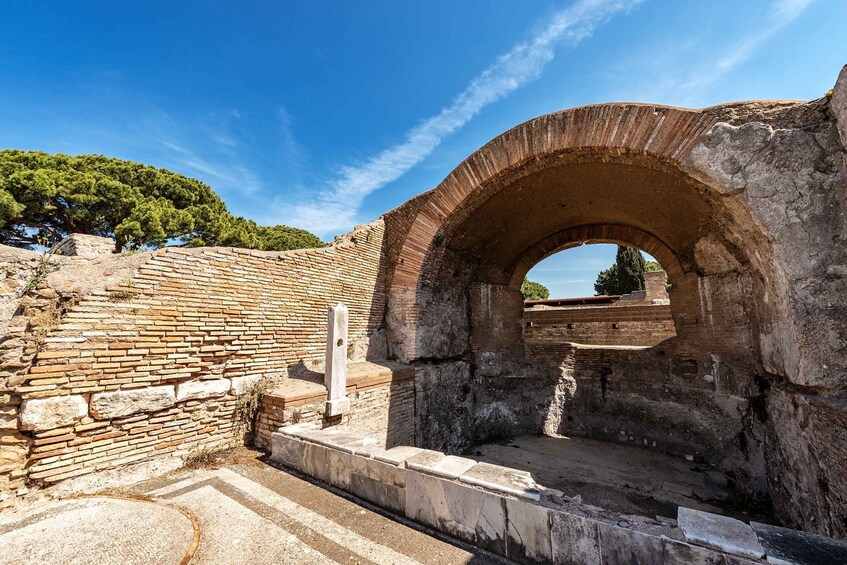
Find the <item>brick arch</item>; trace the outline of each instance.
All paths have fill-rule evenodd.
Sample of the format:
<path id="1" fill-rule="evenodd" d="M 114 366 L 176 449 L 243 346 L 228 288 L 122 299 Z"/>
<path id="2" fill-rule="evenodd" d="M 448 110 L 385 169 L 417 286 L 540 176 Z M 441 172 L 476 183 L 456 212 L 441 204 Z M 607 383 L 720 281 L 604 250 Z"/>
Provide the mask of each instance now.
<path id="1" fill-rule="evenodd" d="M 510 284 L 514 288 L 519 288 L 528 271 L 539 262 L 550 256 L 562 251 L 585 244 L 604 243 L 618 244 L 636 248 L 651 254 L 668 273 L 671 279 L 680 280 L 687 269 L 669 246 L 654 235 L 630 226 L 618 225 L 586 225 L 560 231 L 534 245 L 523 253 L 520 260 L 515 264 Z"/>
<path id="2" fill-rule="evenodd" d="M 607 104 L 581 107 L 541 116 L 517 126 L 494 139 L 470 156 L 455 169 L 429 194 L 426 202 L 420 207 L 400 249 L 391 280 L 392 289 L 396 291 L 419 288 L 427 262 L 437 261 L 443 250 L 439 236 L 449 222 L 455 222 L 458 215 L 470 213 L 465 207 L 469 201 L 487 191 L 496 191 L 509 184 L 510 178 L 515 178 L 544 166 L 545 160 L 573 153 L 581 153 L 583 157 L 599 162 L 608 162 L 636 156 L 644 157 L 657 166 L 679 171 L 693 178 L 703 176 L 684 169 L 683 159 L 716 121 L 715 116 L 705 111 L 639 104 Z"/>

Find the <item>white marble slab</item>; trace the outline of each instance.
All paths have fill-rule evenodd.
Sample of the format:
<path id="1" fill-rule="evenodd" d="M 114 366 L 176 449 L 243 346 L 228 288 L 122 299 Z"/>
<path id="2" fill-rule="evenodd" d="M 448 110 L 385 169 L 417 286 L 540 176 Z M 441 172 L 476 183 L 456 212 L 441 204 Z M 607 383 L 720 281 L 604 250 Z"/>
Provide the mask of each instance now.
<path id="1" fill-rule="evenodd" d="M 765 554 L 763 549 L 751 527 L 737 519 L 683 507 L 678 508 L 678 523 L 689 542 L 731 553 L 755 559 L 763 558 Z"/>

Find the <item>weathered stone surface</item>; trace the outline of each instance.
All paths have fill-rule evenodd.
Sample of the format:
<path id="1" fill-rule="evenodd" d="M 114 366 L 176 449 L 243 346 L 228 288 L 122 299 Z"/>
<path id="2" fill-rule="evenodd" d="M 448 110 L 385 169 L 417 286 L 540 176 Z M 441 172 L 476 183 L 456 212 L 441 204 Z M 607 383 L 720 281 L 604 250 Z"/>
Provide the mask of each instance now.
<path id="1" fill-rule="evenodd" d="M 299 437 L 300 432 L 309 431 L 315 431 L 321 429 L 318 425 L 311 423 L 306 422 L 302 423 L 294 424 L 287 426 L 285 426 L 279 429 L 279 433 L 292 436 Z"/>
<path id="2" fill-rule="evenodd" d="M 568 513 L 551 511 L 551 534 L 553 562 L 557 564 L 575 565 L 579 564 L 590 565 L 600 565 L 601 559 L 599 524 L 592 520 Z"/>
<path id="3" fill-rule="evenodd" d="M 231 389 L 231 383 L 229 379 L 218 379 L 214 380 L 201 380 L 184 382 L 176 385 L 176 398 L 177 402 L 189 400 L 203 399 L 223 396 Z"/>
<path id="4" fill-rule="evenodd" d="M 411 457 L 406 460 L 406 467 L 424 473 L 430 474 L 449 479 L 456 479 L 466 471 L 476 465 L 476 461 L 460 457 L 440 454 L 435 455 L 436 452 L 423 451 L 420 453 Z"/>
<path id="5" fill-rule="evenodd" d="M 841 70 L 832 93 L 830 105 L 837 122 L 837 126 L 842 147 L 847 148 L 847 64 Z M 843 155 L 845 169 L 847 169 L 847 151 Z"/>
<path id="6" fill-rule="evenodd" d="M 90 405 L 91 415 L 98 419 L 107 419 L 127 416 L 132 414 L 162 410 L 173 406 L 176 401 L 174 386 L 156 386 L 146 388 L 100 393 L 92 395 Z"/>
<path id="7" fill-rule="evenodd" d="M 664 552 L 661 538 L 633 530 L 603 523 L 598 523 L 601 552 L 602 565 L 656 564 L 661 564 L 664 560 Z"/>
<path id="8" fill-rule="evenodd" d="M 328 400 L 328 409 L 333 401 L 346 397 L 346 373 L 348 338 L 348 308 L 342 304 L 338 304 L 328 309 L 327 338 L 325 357 L 325 384 L 327 388 Z M 331 408 L 339 410 L 327 415 L 331 416 L 342 413 L 343 409 L 349 409 L 349 401 L 345 407 L 343 403 L 338 403 Z"/>
<path id="9" fill-rule="evenodd" d="M 304 429 L 299 432 L 299 436 L 322 445 L 336 449 L 348 453 L 354 453 L 360 448 L 377 445 L 379 443 L 374 439 L 343 431 L 335 430 L 331 428 L 327 428 L 320 430 L 316 430 Z"/>
<path id="10" fill-rule="evenodd" d="M 346 397 L 336 398 L 325 402 L 325 417 L 331 417 L 338 416 L 350 411 L 350 405 L 351 407 L 350 399 Z"/>
<path id="11" fill-rule="evenodd" d="M 460 481 L 479 486 L 484 488 L 507 493 L 526 499 L 536 501 L 540 500 L 540 493 L 530 473 L 487 463 L 480 462 L 469 469 L 459 477 Z"/>
<path id="12" fill-rule="evenodd" d="M 405 488 L 398 487 L 390 485 L 375 479 L 369 476 L 354 473 L 351 477 L 351 493 L 380 507 L 390 511 L 404 516 L 406 512 L 405 499 Z"/>
<path id="13" fill-rule="evenodd" d="M 236 395 L 242 395 L 250 388 L 262 379 L 262 375 L 246 375 L 248 376 L 234 377 L 231 380 L 231 384 L 230 393 Z"/>
<path id="14" fill-rule="evenodd" d="M 22 403 L 20 417 L 20 427 L 25 430 L 44 431 L 74 424 L 88 414 L 88 404 L 82 396 L 76 395 L 70 395 L 37 399 L 27 399 Z"/>
<path id="15" fill-rule="evenodd" d="M 377 460 L 399 466 L 405 465 L 405 461 L 409 458 L 421 452 L 423 448 L 407 446 L 397 446 L 386 450 L 382 453 L 374 456 Z"/>
<path id="16" fill-rule="evenodd" d="M 500 554 L 506 554 L 505 532 L 506 528 L 506 517 L 503 498 L 455 482 L 410 470 L 406 474 L 406 517 L 430 526 L 444 533 L 469 542 Z"/>
<path id="17" fill-rule="evenodd" d="M 679 507 L 678 516 L 678 523 L 688 541 L 708 547 L 731 553 L 756 559 L 764 557 L 764 551 L 757 538 L 750 526 L 736 519 L 683 507 Z"/>
<path id="18" fill-rule="evenodd" d="M 567 561 L 555 561 L 551 536 L 555 537 L 555 524 L 551 522 L 551 516 L 554 512 L 539 505 L 515 499 L 506 498 L 507 526 L 507 557 L 522 563 L 567 563 Z"/>
<path id="19" fill-rule="evenodd" d="M 295 437 L 281 433 L 274 433 L 271 437 L 272 439 L 271 460 L 299 471 L 302 470 L 302 461 L 304 449 L 303 442 Z"/>
<path id="20" fill-rule="evenodd" d="M 326 458 L 329 469 L 329 484 L 346 491 L 351 491 L 351 476 L 355 467 L 355 461 L 362 459 L 349 452 L 333 449 L 329 449 L 326 453 Z"/>
<path id="21" fill-rule="evenodd" d="M 402 467 L 400 467 L 374 459 L 366 461 L 365 469 L 366 475 L 381 482 L 395 487 L 404 488 L 406 479 L 406 470 Z"/>
<path id="22" fill-rule="evenodd" d="M 813 565 L 829 563 L 847 563 L 847 542 L 839 541 L 823 536 L 755 522 L 751 522 L 751 526 L 763 548 L 767 557 L 767 561 L 775 565 Z"/>
<path id="23" fill-rule="evenodd" d="M 704 548 L 668 538 L 662 538 L 663 550 L 663 561 L 664 565 L 725 565 L 724 554 Z"/>
<path id="24" fill-rule="evenodd" d="M 422 447 L 452 452 L 459 452 L 469 444 L 468 430 L 472 429 L 474 399 L 470 393 L 473 385 L 469 363 L 461 361 L 434 364 L 423 364 L 417 367 L 415 383 L 416 397 L 416 421 L 415 444 Z"/>
<path id="25" fill-rule="evenodd" d="M 303 448 L 303 453 L 301 467 L 300 471 L 313 478 L 327 483 L 331 483 L 331 469 L 329 459 L 329 452 L 334 450 L 328 447 L 307 442 L 302 442 Z"/>

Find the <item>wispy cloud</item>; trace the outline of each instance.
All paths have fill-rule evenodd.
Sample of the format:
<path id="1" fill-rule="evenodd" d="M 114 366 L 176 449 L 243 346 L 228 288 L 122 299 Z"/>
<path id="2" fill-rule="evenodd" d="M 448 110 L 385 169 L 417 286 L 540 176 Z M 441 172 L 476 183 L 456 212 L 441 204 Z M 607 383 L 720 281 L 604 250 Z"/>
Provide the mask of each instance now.
<path id="1" fill-rule="evenodd" d="M 771 4 L 768 18 L 748 36 L 743 38 L 730 46 L 728 50 L 724 52 L 711 68 L 697 77 L 684 83 L 682 87 L 691 90 L 701 89 L 717 82 L 720 78 L 751 58 L 758 49 L 770 38 L 792 22 L 804 12 L 814 0 L 777 0 Z"/>
<path id="2" fill-rule="evenodd" d="M 167 167 L 187 175 L 199 178 L 222 192 L 242 196 L 253 196 L 263 190 L 264 186 L 260 176 L 248 166 L 242 154 L 245 149 L 242 140 L 229 122 L 239 118 L 230 112 L 226 116 L 208 115 L 191 123 L 182 123 L 166 112 L 156 109 L 137 123 L 134 139 L 148 150 L 158 165 Z M 160 153 L 157 148 L 164 149 Z"/>
<path id="3" fill-rule="evenodd" d="M 591 35 L 597 27 L 616 15 L 630 9 L 643 0 L 578 0 L 572 5 L 553 14 L 547 23 L 526 41 L 517 45 L 496 60 L 472 81 L 451 103 L 437 114 L 423 121 L 406 134 L 404 141 L 385 150 L 364 162 L 342 168 L 336 178 L 314 198 L 315 202 L 296 206 L 285 221 L 313 231 L 321 235 L 326 235 L 351 228 L 358 216 L 359 209 L 365 197 L 400 177 L 425 158 L 448 136 L 463 126 L 485 107 L 509 94 L 540 75 L 545 66 L 554 58 L 556 46 L 561 43 L 576 45 Z"/>
<path id="4" fill-rule="evenodd" d="M 671 104 L 685 106 L 696 106 L 715 103 L 710 97 L 716 85 L 754 56 L 772 38 L 803 14 L 815 0 L 775 0 L 768 5 L 762 18 L 745 27 L 746 34 L 720 43 L 725 47 L 714 47 L 714 38 L 696 37 L 676 37 L 638 51 L 618 67 L 617 76 L 609 77 L 615 93 L 614 98 L 629 100 Z"/>

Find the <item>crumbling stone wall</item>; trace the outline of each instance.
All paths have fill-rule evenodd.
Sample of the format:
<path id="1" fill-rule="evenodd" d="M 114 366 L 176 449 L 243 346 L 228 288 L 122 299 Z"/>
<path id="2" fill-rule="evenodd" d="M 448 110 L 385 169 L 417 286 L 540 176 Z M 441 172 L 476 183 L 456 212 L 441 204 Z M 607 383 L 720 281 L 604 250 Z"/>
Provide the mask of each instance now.
<path id="1" fill-rule="evenodd" d="M 606 438 L 619 435 L 680 453 L 701 443 L 703 463 L 732 471 L 749 489 L 770 492 L 780 518 L 788 524 L 834 536 L 847 537 L 847 506 L 844 485 L 830 470 L 847 468 L 844 427 L 847 351 L 847 311 L 842 298 L 847 291 L 844 145 L 847 135 L 847 70 L 830 96 L 810 102 L 750 102 L 692 111 L 646 105 L 614 104 L 579 108 L 536 118 L 498 137 L 463 162 L 441 184 L 415 203 L 415 218 L 391 268 L 387 321 L 389 343 L 396 357 L 424 368 L 439 367 L 439 377 L 417 398 L 442 405 L 418 408 L 422 427 L 437 433 L 420 435 L 441 438 L 443 450 L 465 450 L 473 440 L 535 425 L 537 430 L 579 432 Z M 677 339 L 642 352 L 571 350 L 551 348 L 539 357 L 520 336 L 521 317 L 514 314 L 517 286 L 531 266 L 551 253 L 585 242 L 608 242 L 635 246 L 657 257 L 673 281 L 669 302 Z"/>
<path id="2" fill-rule="evenodd" d="M 241 440 L 247 428 L 238 416 L 239 399 L 259 382 L 285 378 L 289 370 L 324 355 L 327 306 L 342 301 L 350 307 L 350 355 L 356 357 L 384 351 L 379 330 L 384 308 L 383 222 L 360 227 L 328 248 L 282 252 L 263 252 L 228 248 L 172 249 L 101 258 L 66 266 L 50 274 L 23 298 L 11 321 L 4 345 L 23 344 L 25 355 L 11 361 L 6 354 L 2 384 L 3 402 L 13 405 L 0 443 L 4 460 L 0 471 L 6 504 L 26 484 L 48 484 L 155 458 L 175 460 L 200 449 L 222 447 Z"/>

